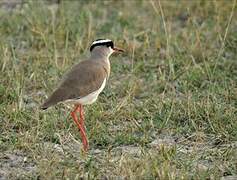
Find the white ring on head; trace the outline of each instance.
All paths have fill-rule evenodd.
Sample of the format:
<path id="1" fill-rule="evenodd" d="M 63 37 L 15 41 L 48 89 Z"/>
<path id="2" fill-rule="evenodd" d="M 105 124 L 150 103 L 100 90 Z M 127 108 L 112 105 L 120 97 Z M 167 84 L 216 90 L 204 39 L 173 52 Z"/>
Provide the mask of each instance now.
<path id="1" fill-rule="evenodd" d="M 108 39 L 101 39 L 103 40 L 98 40 L 93 42 L 92 45 L 99 43 L 101 43 L 112 42 L 112 40 Z"/>

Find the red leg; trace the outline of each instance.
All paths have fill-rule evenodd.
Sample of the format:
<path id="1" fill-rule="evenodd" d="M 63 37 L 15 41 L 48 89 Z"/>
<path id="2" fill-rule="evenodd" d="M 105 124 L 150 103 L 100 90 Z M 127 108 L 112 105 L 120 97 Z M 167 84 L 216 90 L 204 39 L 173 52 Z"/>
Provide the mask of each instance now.
<path id="1" fill-rule="evenodd" d="M 80 109 L 79 113 L 80 111 L 80 123 L 84 130 L 85 132 L 84 118 L 84 113 L 83 106 L 81 105 L 79 105 Z"/>
<path id="2" fill-rule="evenodd" d="M 85 132 L 86 132 L 84 122 L 84 115 L 83 106 L 81 104 L 77 106 L 79 106 L 79 108 L 78 109 L 80 113 L 80 121 L 79 122 L 84 131 Z M 89 148 L 88 141 L 89 140 L 85 139 L 87 148 Z"/>
<path id="3" fill-rule="evenodd" d="M 84 150 L 87 151 L 88 149 L 88 143 L 86 135 L 84 126 L 82 126 L 82 124 L 78 122 L 78 119 L 76 113 L 78 110 L 79 106 L 76 106 L 75 110 L 71 112 L 71 115 L 74 121 L 78 128 L 79 128 L 82 140 Z"/>
<path id="4" fill-rule="evenodd" d="M 79 105 L 76 105 L 75 111 L 80 113 L 80 121 L 79 122 L 82 127 L 86 133 L 85 129 L 84 120 L 84 112 L 83 107 L 80 103 Z"/>

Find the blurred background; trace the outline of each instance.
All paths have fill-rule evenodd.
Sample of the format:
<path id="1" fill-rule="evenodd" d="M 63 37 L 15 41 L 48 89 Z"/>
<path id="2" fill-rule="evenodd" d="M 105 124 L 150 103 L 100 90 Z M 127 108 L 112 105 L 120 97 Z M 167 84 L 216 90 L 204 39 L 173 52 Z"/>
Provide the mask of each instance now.
<path id="1" fill-rule="evenodd" d="M 153 179 L 202 179 L 237 178 L 237 70 L 237 13 L 236 0 L 207 1 L 203 0 L 188 1 L 124 0 L 33 0 L 1 0 L 0 5 L 0 143 L 0 179 L 34 178 L 41 179 L 68 179 L 90 178 L 109 179 L 113 178 L 130 179 L 144 178 Z M 69 115 L 70 108 L 60 105 L 43 112 L 37 108 L 54 89 L 64 73 L 73 65 L 89 56 L 89 48 L 92 41 L 101 38 L 112 39 L 118 47 L 125 49 L 126 53 L 110 57 L 112 72 L 107 86 L 95 104 L 86 107 L 86 125 L 91 150 L 87 156 L 80 152 L 81 142 L 78 131 Z"/>

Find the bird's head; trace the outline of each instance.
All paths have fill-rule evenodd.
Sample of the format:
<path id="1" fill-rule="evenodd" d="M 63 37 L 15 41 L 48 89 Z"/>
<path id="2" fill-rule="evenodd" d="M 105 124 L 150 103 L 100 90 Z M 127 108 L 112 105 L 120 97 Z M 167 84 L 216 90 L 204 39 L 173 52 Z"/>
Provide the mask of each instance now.
<path id="1" fill-rule="evenodd" d="M 96 51 L 97 53 L 98 51 L 103 53 L 104 54 L 109 57 L 112 53 L 116 52 L 120 53 L 125 51 L 124 50 L 119 48 L 115 47 L 113 41 L 109 39 L 98 39 L 92 42 L 94 43 L 91 44 L 90 51 L 92 53 Z"/>

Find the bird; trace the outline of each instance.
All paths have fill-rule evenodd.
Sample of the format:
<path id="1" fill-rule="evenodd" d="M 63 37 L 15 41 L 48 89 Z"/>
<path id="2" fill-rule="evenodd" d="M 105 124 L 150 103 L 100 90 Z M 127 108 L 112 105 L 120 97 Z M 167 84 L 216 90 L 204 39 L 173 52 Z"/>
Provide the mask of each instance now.
<path id="1" fill-rule="evenodd" d="M 93 41 L 90 47 L 90 56 L 85 60 L 81 61 L 72 67 L 63 77 L 61 81 L 57 87 L 50 96 L 46 99 L 44 103 L 40 106 L 43 111 L 50 107 L 62 102 L 72 104 L 74 105 L 74 109 L 70 113 L 72 118 L 77 126 L 79 130 L 82 141 L 84 151 L 88 151 L 89 147 L 88 138 L 87 140 L 85 125 L 84 109 L 83 106 L 88 105 L 94 103 L 97 99 L 99 95 L 104 89 L 109 77 L 110 73 L 110 63 L 109 58 L 114 52 L 121 53 L 125 51 L 120 48 L 114 46 L 114 42 L 109 39 L 97 39 Z M 78 111 L 80 116 L 80 120 L 79 121 L 77 115 Z"/>

